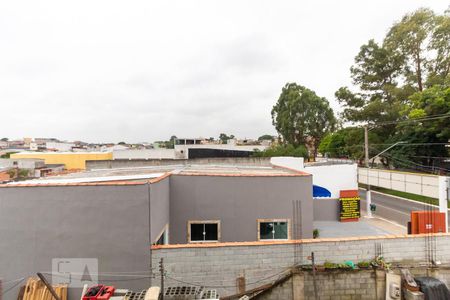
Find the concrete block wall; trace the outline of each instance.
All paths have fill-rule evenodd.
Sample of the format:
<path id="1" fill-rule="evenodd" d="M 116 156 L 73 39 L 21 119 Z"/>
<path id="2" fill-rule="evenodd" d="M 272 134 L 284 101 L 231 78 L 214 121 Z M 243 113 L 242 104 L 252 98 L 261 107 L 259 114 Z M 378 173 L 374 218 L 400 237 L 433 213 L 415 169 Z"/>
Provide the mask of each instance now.
<path id="1" fill-rule="evenodd" d="M 368 300 L 376 299 L 376 295 L 375 272 L 372 270 L 363 270 L 365 271 L 349 272 L 329 272 L 317 273 L 316 280 L 319 298 L 325 300 L 355 299 Z M 304 299 L 314 299 L 314 285 L 312 273 L 310 272 L 304 274 Z"/>
<path id="2" fill-rule="evenodd" d="M 425 262 L 426 236 L 402 236 L 364 237 L 345 239 L 329 239 L 305 240 L 300 244 L 295 241 L 272 243 L 251 242 L 202 245 L 171 245 L 154 247 L 152 251 L 152 261 L 155 266 L 163 257 L 167 272 L 167 285 L 177 285 L 189 283 L 197 285 L 216 287 L 222 296 L 230 295 L 237 292 L 236 279 L 240 276 L 246 276 L 246 289 L 251 289 L 273 281 L 279 277 L 282 272 L 299 263 L 310 264 L 308 257 L 314 251 L 317 264 L 322 264 L 326 261 L 341 263 L 347 260 L 355 262 L 366 260 L 372 260 L 375 256 L 375 249 L 377 244 L 381 244 L 383 249 L 383 255 L 387 261 L 407 264 Z M 450 234 L 436 234 L 436 259 L 444 264 L 450 264 Z"/>

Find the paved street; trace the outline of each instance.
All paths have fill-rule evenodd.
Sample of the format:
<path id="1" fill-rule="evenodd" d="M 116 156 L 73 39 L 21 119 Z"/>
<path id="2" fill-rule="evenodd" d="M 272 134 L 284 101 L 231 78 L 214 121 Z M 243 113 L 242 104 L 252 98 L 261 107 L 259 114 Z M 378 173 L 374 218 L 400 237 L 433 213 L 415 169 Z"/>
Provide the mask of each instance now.
<path id="1" fill-rule="evenodd" d="M 404 226 L 407 226 L 407 223 L 410 219 L 410 212 L 418 210 L 426 210 L 426 204 L 419 203 L 398 198 L 375 192 L 372 192 L 372 203 L 376 204 L 377 208 L 375 214 L 376 215 L 389 220 L 397 223 Z M 366 190 L 360 188 L 361 206 L 362 211 L 365 211 L 366 207 L 366 203 L 365 199 L 366 195 Z M 438 209 L 435 206 L 434 209 Z"/>

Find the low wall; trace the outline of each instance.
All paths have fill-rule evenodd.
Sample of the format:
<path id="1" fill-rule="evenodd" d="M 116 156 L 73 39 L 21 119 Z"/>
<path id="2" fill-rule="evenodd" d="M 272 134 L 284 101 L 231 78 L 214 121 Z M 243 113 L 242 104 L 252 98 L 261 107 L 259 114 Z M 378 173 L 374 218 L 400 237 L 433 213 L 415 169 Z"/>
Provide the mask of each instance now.
<path id="1" fill-rule="evenodd" d="M 346 271 L 341 270 L 317 272 L 316 277 L 317 294 L 320 299 L 332 300 L 353 299 L 371 300 L 376 299 L 385 299 L 385 291 L 386 287 L 385 278 L 385 272 L 382 270 L 376 271 L 371 269 L 367 270 L 360 270 L 359 269 Z M 289 279 L 267 291 L 262 293 L 255 298 L 259 300 L 280 299 L 307 300 L 315 300 L 314 283 L 314 278 L 311 271 L 303 272 L 299 271 L 294 273 Z M 424 267 L 418 267 L 414 268 L 408 268 L 415 277 L 424 276 L 434 277 L 442 281 L 448 286 L 450 286 L 450 270 L 448 267 L 431 269 Z M 396 274 L 400 275 L 400 269 L 396 268 L 390 270 Z"/>
<path id="2" fill-rule="evenodd" d="M 358 168 L 358 182 L 364 184 L 368 184 L 389 189 L 421 195 L 434 198 L 439 198 L 439 176 L 427 174 L 385 170 L 362 168 Z"/>
<path id="3" fill-rule="evenodd" d="M 104 160 L 90 160 L 86 161 L 86 168 L 89 170 L 98 169 L 123 168 L 153 166 L 178 165 L 197 164 L 237 164 L 265 166 L 270 166 L 270 158 L 249 157 L 247 158 L 212 158 L 188 159 L 126 159 Z"/>
<path id="4" fill-rule="evenodd" d="M 152 254 L 153 265 L 157 265 L 160 259 L 164 258 L 165 269 L 167 270 L 167 285 L 184 285 L 189 284 L 216 287 L 221 296 L 231 295 L 237 292 L 236 281 L 238 277 L 245 276 L 247 290 L 272 282 L 282 273 L 296 264 L 311 264 L 307 257 L 314 251 L 317 264 L 322 264 L 326 261 L 341 263 L 348 260 L 355 262 L 371 260 L 376 256 L 375 248 L 381 246 L 383 255 L 387 261 L 403 264 L 418 264 L 426 261 L 426 239 L 430 237 L 425 235 L 407 236 L 400 236 L 366 237 L 339 239 L 325 239 L 279 242 L 255 242 L 239 243 L 172 245 L 153 247 Z M 444 264 L 450 264 L 450 234 L 435 234 L 436 260 Z"/>
<path id="5" fill-rule="evenodd" d="M 315 198 L 317 199 L 313 199 L 314 213 L 314 220 L 317 221 L 338 221 L 340 212 L 339 209 L 339 200 L 335 199 L 319 199 Z"/>

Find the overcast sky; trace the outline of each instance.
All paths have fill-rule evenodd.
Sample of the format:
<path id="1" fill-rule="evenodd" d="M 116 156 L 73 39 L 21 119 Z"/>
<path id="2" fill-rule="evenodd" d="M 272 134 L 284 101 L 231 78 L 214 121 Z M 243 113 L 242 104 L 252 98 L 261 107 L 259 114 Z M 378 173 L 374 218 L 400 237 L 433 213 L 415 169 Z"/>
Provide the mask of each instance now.
<path id="1" fill-rule="evenodd" d="M 270 112 L 286 82 L 296 82 L 316 91 L 318 95 L 328 98 L 336 112 L 339 108 L 333 93 L 341 86 L 350 84 L 349 69 L 360 46 L 372 38 L 380 41 L 394 21 L 398 20 L 406 13 L 421 7 L 429 7 L 441 14 L 448 6 L 448 1 L 380 0 L 358 1 L 243 1 L 186 1 L 64 1 L 1 1 L 0 6 L 0 82 L 1 116 L 0 137 L 18 138 L 27 137 L 56 137 L 69 140 L 130 142 L 151 141 L 168 138 L 174 134 L 180 137 L 216 137 L 222 132 L 248 138 L 274 133 Z"/>

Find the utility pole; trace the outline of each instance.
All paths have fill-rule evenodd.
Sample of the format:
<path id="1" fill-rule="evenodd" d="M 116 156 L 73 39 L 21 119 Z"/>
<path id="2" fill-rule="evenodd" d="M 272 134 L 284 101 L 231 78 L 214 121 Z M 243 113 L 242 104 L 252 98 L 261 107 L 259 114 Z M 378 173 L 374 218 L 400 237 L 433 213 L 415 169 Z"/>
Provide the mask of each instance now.
<path id="1" fill-rule="evenodd" d="M 372 217 L 371 206 L 371 195 L 370 184 L 369 163 L 369 151 L 368 132 L 368 124 L 364 126 L 364 134 L 365 154 L 365 162 L 367 174 L 367 181 L 366 202 L 366 212 L 368 218 Z"/>
<path id="2" fill-rule="evenodd" d="M 314 299 L 317 300 L 318 298 L 318 294 L 316 278 L 316 272 L 315 259 L 314 252 L 311 252 L 312 268 L 313 277 L 314 295 Z"/>
<path id="3" fill-rule="evenodd" d="M 159 268 L 161 279 L 161 284 L 160 282 L 161 288 L 161 295 L 160 299 L 163 300 L 164 300 L 164 269 L 163 258 L 160 259 Z"/>

